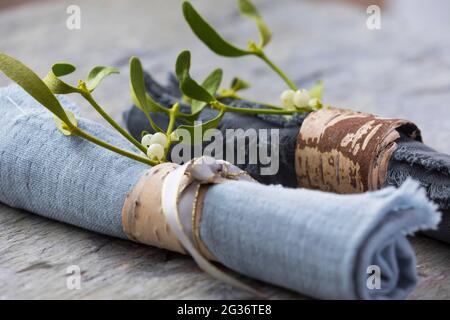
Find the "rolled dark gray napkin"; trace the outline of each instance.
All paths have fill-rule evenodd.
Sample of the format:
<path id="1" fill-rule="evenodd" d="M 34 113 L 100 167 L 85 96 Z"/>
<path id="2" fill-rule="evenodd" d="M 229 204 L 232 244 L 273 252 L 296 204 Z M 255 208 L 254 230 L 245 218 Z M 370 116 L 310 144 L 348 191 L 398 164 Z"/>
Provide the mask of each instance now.
<path id="1" fill-rule="evenodd" d="M 440 209 L 443 213 L 443 218 L 438 230 L 426 234 L 432 237 L 450 243 L 450 156 L 436 151 L 422 143 L 403 135 L 397 142 L 398 147 L 395 151 L 389 163 L 387 176 L 385 185 L 399 187 L 408 176 L 420 182 L 427 191 L 428 197 L 438 204 Z M 306 115 L 299 115 L 288 121 L 284 117 L 269 115 L 259 115 L 255 116 L 233 113 L 227 113 L 217 128 L 223 132 L 227 129 L 262 129 L 273 128 L 279 130 L 279 172 L 274 175 L 261 175 L 260 164 L 235 164 L 248 172 L 258 181 L 268 184 L 280 184 L 287 187 L 298 187 L 295 169 L 295 151 L 299 129 Z M 163 86 L 158 83 L 147 73 L 145 77 L 148 93 L 156 100 L 163 105 L 170 107 L 176 102 L 180 102 L 181 96 L 176 78 L 172 75 L 169 76 L 169 82 L 167 86 Z M 128 129 L 132 135 L 138 138 L 143 130 L 152 131 L 141 111 L 134 106 L 123 114 Z M 235 106 L 259 108 L 263 106 L 244 101 L 230 100 L 226 102 Z M 213 118 L 216 112 L 210 109 L 205 109 L 198 119 L 203 121 Z M 168 120 L 165 114 L 155 114 L 156 122 L 164 127 Z M 185 112 L 190 113 L 189 106 L 182 104 L 181 109 Z M 271 144 L 270 138 L 261 143 Z"/>
<path id="2" fill-rule="evenodd" d="M 425 232 L 432 237 L 450 243 L 450 155 L 440 153 L 424 144 L 406 137 L 403 134 L 398 143 L 399 147 L 393 155 L 388 172 L 386 185 L 400 186 L 408 177 L 413 177 L 415 180 L 420 181 L 421 185 L 427 190 L 428 197 L 438 204 L 442 213 L 442 220 L 437 231 L 433 231 Z"/>
<path id="3" fill-rule="evenodd" d="M 419 230 L 435 228 L 440 219 L 435 207 L 415 182 L 408 180 L 398 189 L 388 188 L 379 191 L 353 195 L 343 195 L 303 189 L 293 189 L 240 181 L 234 181 L 210 186 L 205 195 L 199 229 L 202 242 L 218 261 L 237 272 L 317 298 L 348 299 L 404 299 L 417 285 L 416 255 L 405 236 Z M 52 115 L 16 85 L 0 89 L 0 201 L 13 207 L 24 209 L 46 217 L 116 237 L 127 238 L 128 233 L 124 231 L 123 207 L 136 185 L 149 171 L 150 167 L 111 152 L 78 137 L 64 136 L 56 129 Z M 79 127 L 101 139 L 130 151 L 138 152 L 116 133 L 80 116 L 77 107 L 63 96 L 60 100 L 62 105 L 76 115 Z M 374 266 L 379 268 L 379 285 L 368 281 Z M 154 190 L 143 189 L 151 195 Z"/>
<path id="4" fill-rule="evenodd" d="M 298 130 L 305 116 L 300 114 L 288 121 L 281 117 L 270 115 L 260 115 L 254 116 L 232 113 L 226 113 L 219 125 L 218 129 L 224 132 L 228 129 L 279 129 L 279 170 L 277 175 L 261 175 L 261 164 L 248 164 L 250 163 L 237 164 L 240 168 L 248 172 L 252 177 L 261 182 L 267 184 L 281 184 L 287 187 L 297 187 L 297 183 L 294 165 L 293 161 L 295 152 Z M 175 102 L 180 102 L 181 96 L 180 92 L 178 88 L 178 83 L 174 76 L 170 75 L 168 85 L 164 87 L 159 84 L 147 73 L 145 73 L 145 81 L 148 92 L 151 96 L 161 104 L 165 106 L 172 106 Z M 133 107 L 124 113 L 124 118 L 127 128 L 134 137 L 140 139 L 142 130 L 152 132 L 147 120 L 141 111 L 137 107 Z M 207 108 L 199 116 L 199 121 L 205 121 L 214 117 L 218 113 L 214 110 Z M 239 107 L 263 107 L 244 101 L 230 100 L 226 103 Z M 156 123 L 161 126 L 166 126 L 168 122 L 168 118 L 162 114 L 154 114 L 153 116 Z M 182 112 L 190 113 L 190 107 L 182 102 L 180 108 Z M 268 134 L 267 140 L 263 140 L 265 144 L 271 145 L 271 136 Z M 248 145 L 244 153 L 248 154 Z M 226 145 L 222 153 L 226 154 Z M 203 144 L 206 146 L 207 142 Z"/>

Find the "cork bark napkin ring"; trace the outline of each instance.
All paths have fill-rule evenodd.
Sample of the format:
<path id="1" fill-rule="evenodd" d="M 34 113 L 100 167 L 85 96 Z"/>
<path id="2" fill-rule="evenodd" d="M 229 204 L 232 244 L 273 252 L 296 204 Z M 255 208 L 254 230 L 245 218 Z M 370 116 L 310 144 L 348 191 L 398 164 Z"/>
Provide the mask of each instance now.
<path id="1" fill-rule="evenodd" d="M 216 260 L 203 243 L 200 236 L 200 225 L 203 200 L 207 190 L 211 184 L 224 183 L 231 180 L 239 180 L 254 181 L 247 173 L 225 161 L 204 156 L 192 160 L 181 166 L 171 163 L 161 164 L 150 169 L 138 182 L 126 198 L 122 212 L 122 219 L 124 231 L 129 238 L 134 241 L 191 255 L 200 268 L 221 281 L 251 292 L 257 295 L 261 295 L 261 293 L 231 276 L 210 262 L 210 260 Z"/>
<path id="2" fill-rule="evenodd" d="M 397 146 L 396 141 L 400 136 L 400 132 L 414 139 L 421 141 L 420 131 L 415 124 L 407 120 L 382 118 L 370 114 L 335 108 L 325 108 L 309 114 L 301 126 L 298 137 L 295 155 L 295 168 L 299 186 L 312 189 L 317 189 L 345 194 L 350 193 L 359 193 L 367 191 L 380 189 L 384 184 L 390 159 Z"/>

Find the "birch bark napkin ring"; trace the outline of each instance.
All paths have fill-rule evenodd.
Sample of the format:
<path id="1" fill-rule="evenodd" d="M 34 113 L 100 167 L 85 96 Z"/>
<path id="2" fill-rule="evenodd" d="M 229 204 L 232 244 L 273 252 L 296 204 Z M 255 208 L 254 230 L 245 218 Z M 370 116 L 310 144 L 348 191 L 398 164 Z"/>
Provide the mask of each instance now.
<path id="1" fill-rule="evenodd" d="M 414 139 L 421 141 L 420 131 L 412 122 L 405 120 L 383 118 L 360 112 L 335 108 L 326 108 L 309 113 L 300 128 L 295 155 L 295 167 L 299 186 L 307 188 L 340 193 L 358 193 L 371 190 L 378 190 L 384 186 L 391 156 L 397 147 L 396 140 L 400 139 L 400 131 Z"/>
<path id="2" fill-rule="evenodd" d="M 131 240 L 158 247 L 190 255 L 204 271 L 222 281 L 243 289 L 257 295 L 262 294 L 258 291 L 229 275 L 212 264 L 209 260 L 216 260 L 203 243 L 200 236 L 200 223 L 204 198 L 209 184 L 225 183 L 230 180 L 237 180 L 254 181 L 247 173 L 225 161 L 207 157 L 201 157 L 192 160 L 181 166 L 171 163 L 166 163 L 155 166 L 145 173 L 127 196 L 122 211 L 122 220 L 124 231 Z"/>

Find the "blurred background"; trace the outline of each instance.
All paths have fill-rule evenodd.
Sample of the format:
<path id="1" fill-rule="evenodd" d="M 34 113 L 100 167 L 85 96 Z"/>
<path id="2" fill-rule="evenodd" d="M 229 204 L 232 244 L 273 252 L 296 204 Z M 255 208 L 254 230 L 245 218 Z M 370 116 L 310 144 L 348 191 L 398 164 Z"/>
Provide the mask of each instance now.
<path id="1" fill-rule="evenodd" d="M 267 54 L 301 86 L 308 87 L 321 78 L 325 83 L 325 102 L 336 106 L 371 112 L 382 115 L 408 118 L 416 122 L 423 130 L 425 142 L 444 152 L 450 153 L 448 141 L 450 126 L 450 37 L 450 1 L 440 0 L 372 0 L 253 0 L 274 33 L 273 41 L 267 48 Z M 84 78 L 94 65 L 112 65 L 120 68 L 121 74 L 107 79 L 95 93 L 106 109 L 119 119 L 123 110 L 131 104 L 128 81 L 128 58 L 133 55 L 140 57 L 146 69 L 163 83 L 173 69 L 176 56 L 181 50 L 188 49 L 193 53 L 192 74 L 200 79 L 215 67 L 223 67 L 226 81 L 237 75 L 253 84 L 247 96 L 277 103 L 280 92 L 285 89 L 284 83 L 260 61 L 254 58 L 229 59 L 216 56 L 195 38 L 182 17 L 180 0 L 132 0 L 128 1 L 96 0 L 64 0 L 26 1 L 0 0 L 0 50 L 21 60 L 43 76 L 54 62 L 65 61 L 75 64 L 78 68 L 77 73 L 68 79 Z M 215 1 L 191 0 L 198 10 L 229 40 L 244 47 L 249 39 L 259 39 L 253 22 L 240 18 L 235 0 Z M 372 30 L 366 24 L 372 13 L 367 12 L 368 5 L 379 5 L 381 12 L 380 28 Z M 69 29 L 66 24 L 71 15 L 67 10 L 72 4 L 80 8 L 80 29 Z M 102 121 L 91 109 L 82 103 L 84 115 Z M 0 85 L 6 85 L 10 82 L 0 74 Z"/>

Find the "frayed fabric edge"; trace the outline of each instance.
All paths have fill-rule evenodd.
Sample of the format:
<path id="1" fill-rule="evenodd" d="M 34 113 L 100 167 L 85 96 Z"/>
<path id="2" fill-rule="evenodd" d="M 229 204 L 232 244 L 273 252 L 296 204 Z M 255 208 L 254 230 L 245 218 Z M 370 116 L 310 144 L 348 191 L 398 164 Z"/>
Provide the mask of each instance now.
<path id="1" fill-rule="evenodd" d="M 402 210 L 413 209 L 415 220 L 412 220 L 410 224 L 402 228 L 401 232 L 405 235 L 412 235 L 419 231 L 430 230 L 436 230 L 441 220 L 441 213 L 438 209 L 438 205 L 428 199 L 426 191 L 419 183 L 411 178 L 407 178 L 403 184 L 397 189 L 390 187 L 386 189 L 392 189 L 393 193 L 390 195 L 391 199 L 386 205 L 395 208 L 393 213 L 398 212 Z"/>
<path id="2" fill-rule="evenodd" d="M 448 176 L 450 176 L 450 167 L 447 162 L 443 159 L 435 159 L 432 155 L 428 155 L 418 152 L 414 152 L 404 146 L 400 146 L 394 153 L 393 158 L 395 160 L 404 162 L 411 166 L 417 165 L 422 167 L 427 170 L 433 170 L 439 172 Z M 435 151 L 431 147 L 428 152 Z"/>
<path id="3" fill-rule="evenodd" d="M 429 199 L 430 199 L 439 206 L 440 209 L 448 209 L 450 206 L 450 200 L 448 196 L 450 190 L 450 186 L 440 183 L 434 182 L 428 183 L 422 182 L 418 182 L 425 191 Z M 398 187 L 402 185 L 410 177 L 410 173 L 400 170 L 389 170 L 386 179 L 385 183 L 385 187 L 391 186 Z"/>

